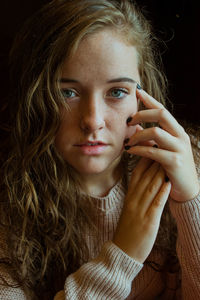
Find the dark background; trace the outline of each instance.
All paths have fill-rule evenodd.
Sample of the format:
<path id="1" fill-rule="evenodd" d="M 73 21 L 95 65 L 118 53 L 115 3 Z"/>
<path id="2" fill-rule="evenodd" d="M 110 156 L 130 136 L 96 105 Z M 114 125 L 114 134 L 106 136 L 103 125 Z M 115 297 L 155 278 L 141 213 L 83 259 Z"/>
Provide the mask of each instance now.
<path id="1" fill-rule="evenodd" d="M 138 4 L 145 9 L 147 18 L 152 20 L 157 36 L 165 42 L 166 47 L 162 47 L 162 55 L 166 73 L 169 81 L 169 96 L 174 104 L 174 109 L 173 113 L 176 118 L 186 120 L 198 125 L 200 125 L 200 99 L 199 95 L 200 77 L 200 11 L 200 0 L 194 0 L 190 1 L 184 0 L 137 0 Z M 22 0 L 11 0 L 13 1 L 2 0 L 0 14 L 0 34 L 1 38 L 0 57 L 1 96 L 0 101 L 1 106 L 4 104 L 9 87 L 8 81 L 8 54 L 13 38 L 26 18 L 27 18 L 49 0 L 36 0 L 32 1 Z"/>

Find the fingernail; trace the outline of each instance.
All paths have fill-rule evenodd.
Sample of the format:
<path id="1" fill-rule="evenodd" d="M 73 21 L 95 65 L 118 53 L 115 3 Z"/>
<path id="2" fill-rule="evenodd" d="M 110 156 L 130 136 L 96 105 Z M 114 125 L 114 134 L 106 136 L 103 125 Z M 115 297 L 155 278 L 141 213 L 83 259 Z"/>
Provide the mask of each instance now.
<path id="1" fill-rule="evenodd" d="M 130 139 L 128 138 L 127 137 L 124 141 L 124 144 L 127 144 L 128 143 Z"/>
<path id="2" fill-rule="evenodd" d="M 165 176 L 165 182 L 169 182 L 169 180 L 168 176 Z"/>
<path id="3" fill-rule="evenodd" d="M 154 148 L 158 148 L 158 145 L 156 144 L 153 145 Z"/>
<path id="4" fill-rule="evenodd" d="M 130 146 L 125 146 L 124 149 L 126 150 L 128 150 L 132 147 Z"/>
<path id="5" fill-rule="evenodd" d="M 140 85 L 137 83 L 137 89 L 141 90 L 142 89 Z"/>
<path id="6" fill-rule="evenodd" d="M 131 123 L 132 118 L 133 117 L 129 117 L 126 122 L 128 124 L 130 121 Z"/>

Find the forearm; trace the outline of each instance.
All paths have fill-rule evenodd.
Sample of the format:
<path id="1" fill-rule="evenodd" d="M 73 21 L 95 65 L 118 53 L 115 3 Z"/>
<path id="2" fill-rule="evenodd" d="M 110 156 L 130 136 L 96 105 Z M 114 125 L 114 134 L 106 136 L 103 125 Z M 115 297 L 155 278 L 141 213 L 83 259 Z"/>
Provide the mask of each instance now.
<path id="1" fill-rule="evenodd" d="M 101 252 L 97 258 L 85 264 L 76 272 L 71 275 L 66 279 L 65 286 L 65 299 L 69 300 L 78 299 L 124 299 L 130 294 L 132 281 L 137 275 L 142 268 L 144 266 L 131 258 L 118 248 L 117 246 L 110 242 L 107 242 L 104 246 Z"/>
<path id="2" fill-rule="evenodd" d="M 8 274 L 5 267 L 0 266 L 0 300 L 28 300 L 30 299 L 29 296 L 25 295 L 24 290 L 23 292 L 22 288 L 17 288 L 9 286 L 5 286 L 5 284 L 4 280 L 10 284 L 10 285 L 14 285 L 17 283 L 15 282 L 14 282 Z"/>
<path id="3" fill-rule="evenodd" d="M 200 255 L 199 257 L 200 250 L 200 193 L 197 197 L 190 201 L 183 203 L 177 203 L 174 201 L 170 201 L 170 206 L 172 213 L 176 220 L 178 229 L 177 252 L 179 259 L 181 267 L 182 279 L 182 289 L 183 299 L 197 299 L 200 293 L 200 283 L 199 279 L 200 269 Z"/>

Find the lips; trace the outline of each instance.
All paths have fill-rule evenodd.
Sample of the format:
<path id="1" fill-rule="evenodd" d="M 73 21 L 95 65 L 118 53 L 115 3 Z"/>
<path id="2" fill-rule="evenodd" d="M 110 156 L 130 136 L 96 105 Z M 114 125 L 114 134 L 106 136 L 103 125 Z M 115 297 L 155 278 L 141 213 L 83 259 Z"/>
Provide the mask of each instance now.
<path id="1" fill-rule="evenodd" d="M 76 145 L 75 145 L 80 152 L 82 154 L 88 156 L 96 156 L 100 155 L 104 153 L 108 147 L 108 145 L 101 141 L 87 141 L 80 144 Z"/>
<path id="2" fill-rule="evenodd" d="M 76 146 L 80 146 L 78 147 L 85 146 L 105 146 L 106 144 L 104 142 L 100 141 L 88 141 L 84 142 L 80 144 L 74 145 Z"/>

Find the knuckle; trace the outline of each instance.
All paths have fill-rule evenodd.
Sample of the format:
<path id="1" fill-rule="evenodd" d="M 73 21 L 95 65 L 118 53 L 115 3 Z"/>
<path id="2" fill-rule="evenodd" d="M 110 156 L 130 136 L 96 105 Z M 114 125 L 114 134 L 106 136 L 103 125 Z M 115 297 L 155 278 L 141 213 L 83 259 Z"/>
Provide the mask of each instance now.
<path id="1" fill-rule="evenodd" d="M 160 194 L 160 196 L 155 199 L 153 204 L 154 204 L 155 207 L 159 208 L 163 208 L 163 207 L 165 203 L 164 199 L 165 197 L 166 192 L 164 191 L 163 190 Z"/>
<path id="2" fill-rule="evenodd" d="M 159 127 L 153 127 L 151 128 L 153 135 L 154 135 L 158 136 L 159 135 L 161 130 L 160 129 Z"/>
<path id="3" fill-rule="evenodd" d="M 178 153 L 173 153 L 172 156 L 172 163 L 175 168 L 177 168 L 181 167 L 184 163 L 183 159 L 182 159 L 181 155 L 177 154 Z"/>
<path id="4" fill-rule="evenodd" d="M 155 208 L 156 207 L 158 208 L 162 207 L 162 201 L 160 197 L 158 198 L 156 198 L 153 204 Z"/>
<path id="5" fill-rule="evenodd" d="M 180 126 L 181 130 L 185 133 L 186 133 L 184 128 L 181 124 Z"/>
<path id="6" fill-rule="evenodd" d="M 189 140 L 190 142 L 190 137 L 189 136 L 185 130 L 184 127 L 179 124 L 180 125 L 179 130 L 180 128 L 180 138 L 181 136 L 183 140 L 188 142 Z"/>
<path id="7" fill-rule="evenodd" d="M 159 114 L 161 119 L 165 119 L 166 118 L 168 114 L 168 113 L 167 111 L 164 107 L 160 109 Z"/>
<path id="8" fill-rule="evenodd" d="M 191 140 L 190 142 L 190 137 L 189 136 L 185 131 L 183 127 L 184 133 L 184 139 L 188 145 L 188 142 L 190 145 Z"/>
<path id="9" fill-rule="evenodd" d="M 161 109 L 165 109 L 165 107 L 163 103 L 159 102 L 160 107 Z"/>
<path id="10" fill-rule="evenodd" d="M 154 155 L 155 148 L 154 148 L 150 146 L 149 147 L 148 146 L 146 150 L 147 156 L 151 157 L 152 155 L 153 153 Z"/>
<path id="11" fill-rule="evenodd" d="M 150 184 L 147 189 L 147 192 L 151 194 L 153 194 L 157 192 L 158 190 L 158 186 L 155 184 Z"/>

